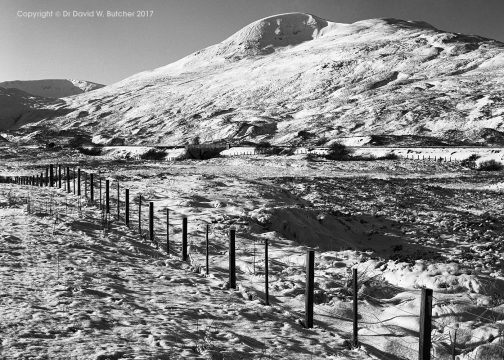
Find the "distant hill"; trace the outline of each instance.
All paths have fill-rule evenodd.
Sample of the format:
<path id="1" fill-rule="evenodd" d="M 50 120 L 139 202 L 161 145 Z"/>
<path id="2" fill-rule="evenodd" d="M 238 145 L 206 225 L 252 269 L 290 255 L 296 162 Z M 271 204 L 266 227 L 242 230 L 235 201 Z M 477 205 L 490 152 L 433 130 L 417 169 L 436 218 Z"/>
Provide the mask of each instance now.
<path id="1" fill-rule="evenodd" d="M 60 110 L 56 108 L 66 103 L 61 100 L 35 96 L 17 89 L 6 89 L 0 87 L 0 130 L 16 129 L 23 125 L 42 119 L 47 119 L 59 115 L 67 114 L 68 110 Z"/>
<path id="2" fill-rule="evenodd" d="M 0 82 L 0 87 L 11 89 L 16 89 L 21 90 L 29 94 L 39 96 L 51 98 L 60 98 L 74 95 L 98 89 L 104 87 L 104 85 L 82 80 L 60 79 L 43 79 L 45 80 L 11 81 Z"/>

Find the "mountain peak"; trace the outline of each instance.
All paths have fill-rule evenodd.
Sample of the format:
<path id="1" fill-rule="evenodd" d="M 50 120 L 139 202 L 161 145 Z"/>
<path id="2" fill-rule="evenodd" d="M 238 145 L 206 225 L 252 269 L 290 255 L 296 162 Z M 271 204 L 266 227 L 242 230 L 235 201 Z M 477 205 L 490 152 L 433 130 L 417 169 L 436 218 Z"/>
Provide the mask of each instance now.
<path id="1" fill-rule="evenodd" d="M 249 55 L 267 54 L 274 52 L 276 48 L 280 48 L 297 45 L 317 38 L 321 33 L 323 29 L 328 27 L 331 23 L 325 20 L 310 14 L 300 13 L 286 13 L 271 16 L 258 20 L 246 26 L 219 44 L 215 55 L 223 55 L 227 57 Z"/>

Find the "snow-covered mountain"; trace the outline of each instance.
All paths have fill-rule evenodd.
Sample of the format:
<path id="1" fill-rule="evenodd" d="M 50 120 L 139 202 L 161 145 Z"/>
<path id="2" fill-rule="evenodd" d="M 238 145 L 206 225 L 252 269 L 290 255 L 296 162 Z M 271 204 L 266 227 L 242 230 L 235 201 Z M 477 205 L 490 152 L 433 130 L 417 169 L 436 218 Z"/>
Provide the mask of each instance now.
<path id="1" fill-rule="evenodd" d="M 32 80 L 24 81 L 20 80 L 0 82 L 0 87 L 8 89 L 18 89 L 32 95 L 53 98 L 60 98 L 83 93 L 104 87 L 104 85 L 82 80 L 64 79 L 45 79 L 41 80 Z"/>
<path id="2" fill-rule="evenodd" d="M 0 87 L 0 130 L 8 130 L 16 129 L 23 125 L 42 119 L 46 119 L 67 113 L 69 110 L 57 110 L 56 107 L 66 104 L 62 100 L 43 97 L 35 96 L 14 88 L 5 89 Z"/>
<path id="3" fill-rule="evenodd" d="M 426 23 L 393 19 L 372 19 L 349 24 L 333 23 L 308 14 L 291 13 L 272 16 L 252 23 L 220 43 L 196 52 L 176 62 L 154 70 L 137 74 L 115 84 L 65 99 L 67 108 L 75 110 L 65 116 L 46 122 L 46 126 L 62 129 L 84 129 L 91 134 L 122 137 L 129 143 L 146 143 L 181 144 L 194 141 L 206 142 L 224 139 L 264 141 L 275 143 L 322 143 L 335 138 L 362 135 L 387 135 L 433 137 L 452 140 L 501 141 L 504 130 L 504 44 L 490 39 L 441 31 Z"/>

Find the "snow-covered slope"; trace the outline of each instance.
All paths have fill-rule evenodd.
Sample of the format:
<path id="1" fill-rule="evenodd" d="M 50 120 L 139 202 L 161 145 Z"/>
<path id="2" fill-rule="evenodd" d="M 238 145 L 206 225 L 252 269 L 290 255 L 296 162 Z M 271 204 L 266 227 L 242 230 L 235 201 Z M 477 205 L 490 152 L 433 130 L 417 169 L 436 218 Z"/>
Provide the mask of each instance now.
<path id="1" fill-rule="evenodd" d="M 8 89 L 18 89 L 32 95 L 53 98 L 60 98 L 79 94 L 97 89 L 103 87 L 104 85 L 82 80 L 62 79 L 45 79 L 43 80 L 38 80 L 20 81 L 22 80 L 0 82 L 0 87 Z"/>
<path id="2" fill-rule="evenodd" d="M 17 89 L 5 89 L 0 87 L 0 130 L 15 129 L 28 123 L 59 114 L 65 113 L 65 111 L 56 110 L 54 106 L 60 106 L 65 103 L 60 100 L 34 96 Z"/>
<path id="3" fill-rule="evenodd" d="M 252 23 L 220 43 L 194 53 L 176 62 L 152 71 L 143 72 L 112 85 L 67 99 L 67 107 L 76 110 L 62 118 L 48 122 L 48 126 L 66 129 L 85 129 L 91 133 L 124 137 L 128 143 L 150 143 L 181 144 L 194 141 L 207 142 L 221 139 L 267 141 L 274 143 L 323 143 L 327 140 L 346 136 L 388 134 L 447 138 L 454 141 L 463 139 L 478 140 L 499 139 L 504 127 L 504 44 L 482 37 L 443 32 L 426 23 L 391 19 L 372 19 L 349 24 L 333 23 L 308 14 L 293 13 L 272 16 Z"/>

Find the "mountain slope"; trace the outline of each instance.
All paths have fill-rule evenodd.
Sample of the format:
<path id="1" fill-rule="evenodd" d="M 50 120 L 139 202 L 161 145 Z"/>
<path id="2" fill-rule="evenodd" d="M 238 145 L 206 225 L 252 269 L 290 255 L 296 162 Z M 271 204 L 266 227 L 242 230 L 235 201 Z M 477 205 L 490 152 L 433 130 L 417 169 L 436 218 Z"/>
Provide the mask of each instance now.
<path id="1" fill-rule="evenodd" d="M 278 15 L 254 22 L 222 42 L 192 54 L 176 62 L 152 71 L 142 72 L 113 85 L 66 99 L 67 107 L 77 110 L 61 118 L 47 122 L 47 126 L 66 129 L 85 129 L 90 133 L 124 137 L 128 143 L 152 143 L 181 144 L 194 141 L 239 140 L 269 141 L 273 143 L 323 143 L 325 139 L 361 135 L 409 135 L 477 141 L 502 138 L 504 127 L 504 44 L 480 37 L 443 32 L 426 23 L 387 19 L 372 19 L 349 24 L 334 23 L 306 14 L 295 13 Z"/>
<path id="2" fill-rule="evenodd" d="M 0 130 L 15 129 L 32 122 L 68 113 L 68 110 L 58 110 L 57 107 L 65 103 L 61 100 L 35 96 L 29 94 L 17 89 L 6 89 L 0 87 Z"/>
<path id="3" fill-rule="evenodd" d="M 79 94 L 97 89 L 103 87 L 104 85 L 82 80 L 62 79 L 43 79 L 45 80 L 11 81 L 0 82 L 0 87 L 8 89 L 17 89 L 32 95 L 53 98 L 60 98 Z"/>

